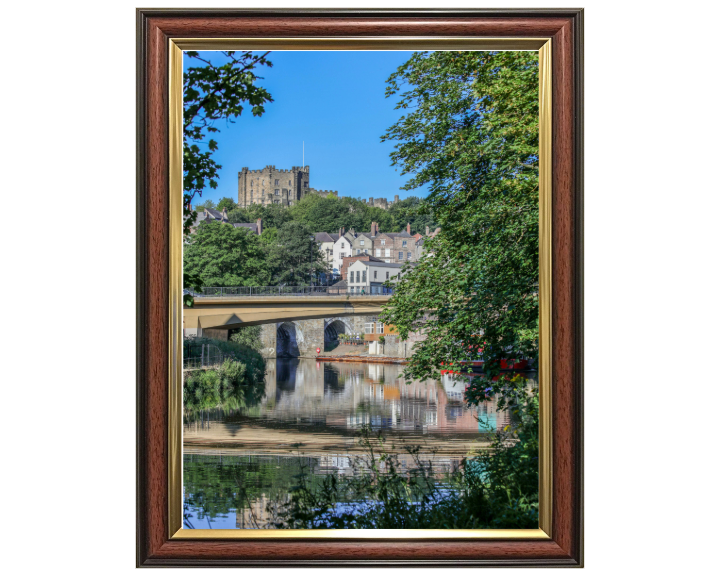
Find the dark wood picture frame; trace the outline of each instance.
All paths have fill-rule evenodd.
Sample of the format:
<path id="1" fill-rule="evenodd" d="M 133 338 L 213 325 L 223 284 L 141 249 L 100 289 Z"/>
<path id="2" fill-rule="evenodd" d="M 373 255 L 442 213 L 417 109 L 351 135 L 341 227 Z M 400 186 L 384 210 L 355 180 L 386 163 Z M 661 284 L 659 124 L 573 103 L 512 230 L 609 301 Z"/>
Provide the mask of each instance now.
<path id="1" fill-rule="evenodd" d="M 137 9 L 137 131 L 137 427 L 137 565 L 142 567 L 157 566 L 382 565 L 582 566 L 583 495 L 582 490 L 582 421 L 583 351 L 582 278 L 583 158 L 582 154 L 583 14 L 581 9 L 499 10 L 200 10 Z M 168 533 L 169 226 L 168 42 L 170 38 L 291 37 L 317 37 L 322 36 L 347 37 L 454 37 L 549 37 L 553 39 L 552 66 L 552 342 L 552 540 L 417 540 L 353 539 L 350 531 L 344 539 L 170 540 Z"/>

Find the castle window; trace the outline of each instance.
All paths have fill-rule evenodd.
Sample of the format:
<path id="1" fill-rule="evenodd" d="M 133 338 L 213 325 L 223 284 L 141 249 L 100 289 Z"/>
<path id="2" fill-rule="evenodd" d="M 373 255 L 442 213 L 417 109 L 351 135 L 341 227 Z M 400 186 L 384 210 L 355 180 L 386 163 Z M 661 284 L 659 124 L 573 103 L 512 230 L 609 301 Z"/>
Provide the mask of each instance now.
<path id="1" fill-rule="evenodd" d="M 292 184 L 291 180 L 289 180 L 288 183 L 289 186 L 293 185 Z"/>
<path id="2" fill-rule="evenodd" d="M 276 196 L 279 196 L 280 191 L 279 189 L 275 189 L 274 193 L 275 193 Z"/>
<path id="3" fill-rule="evenodd" d="M 279 179 L 275 179 L 275 185 L 279 185 Z"/>
<path id="4" fill-rule="evenodd" d="M 306 181 L 304 184 L 304 188 L 307 188 L 308 187 L 308 183 Z"/>
<path id="5" fill-rule="evenodd" d="M 251 180 L 250 184 L 253 185 L 254 184 L 254 180 Z"/>

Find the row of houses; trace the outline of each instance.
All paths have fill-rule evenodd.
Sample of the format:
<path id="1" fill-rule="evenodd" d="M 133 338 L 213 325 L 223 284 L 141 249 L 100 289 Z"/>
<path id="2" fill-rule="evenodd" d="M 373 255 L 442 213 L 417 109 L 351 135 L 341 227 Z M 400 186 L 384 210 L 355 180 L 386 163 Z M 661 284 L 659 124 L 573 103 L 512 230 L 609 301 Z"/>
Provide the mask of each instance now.
<path id="1" fill-rule="evenodd" d="M 371 256 L 386 263 L 401 264 L 418 261 L 423 253 L 425 238 L 433 236 L 439 232 L 439 228 L 431 232 L 427 226 L 425 237 L 419 233 L 412 234 L 410 224 L 401 232 L 397 233 L 380 231 L 378 222 L 372 222 L 370 232 L 356 232 L 353 228 L 346 232 L 342 227 L 337 233 L 330 233 L 324 232 L 316 233 L 315 238 L 327 260 L 328 266 L 335 274 L 339 274 L 346 278 L 347 264 L 347 259 L 360 256 Z"/>
<path id="2" fill-rule="evenodd" d="M 370 232 L 356 232 L 353 228 L 346 232 L 343 227 L 336 233 L 321 232 L 315 233 L 315 239 L 334 277 L 339 280 L 338 288 L 347 288 L 350 293 L 382 293 L 385 281 L 397 281 L 401 276 L 403 267 L 407 264 L 412 268 L 423 255 L 425 240 L 435 236 L 441 229 L 437 228 L 433 231 L 426 227 L 424 236 L 419 233 L 412 234 L 410 224 L 401 232 L 397 233 L 380 231 L 378 222 L 372 222 Z M 262 218 L 253 223 L 229 223 L 226 210 L 219 211 L 207 208 L 198 213 L 196 225 L 204 221 L 208 222 L 212 221 L 229 224 L 237 228 L 246 228 L 256 235 L 262 234 L 263 228 Z"/>

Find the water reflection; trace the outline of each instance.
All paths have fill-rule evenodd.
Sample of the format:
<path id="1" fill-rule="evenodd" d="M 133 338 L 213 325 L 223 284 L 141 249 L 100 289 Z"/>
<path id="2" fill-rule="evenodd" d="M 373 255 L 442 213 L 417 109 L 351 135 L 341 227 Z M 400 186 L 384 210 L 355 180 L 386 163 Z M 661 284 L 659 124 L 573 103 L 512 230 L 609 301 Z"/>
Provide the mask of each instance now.
<path id="1" fill-rule="evenodd" d="M 422 457 L 433 462 L 434 469 L 447 472 L 458 466 L 464 456 L 491 442 L 490 433 L 510 423 L 506 412 L 497 413 L 494 401 L 470 408 L 463 403 L 465 381 L 449 375 L 425 382 L 406 382 L 400 375 L 404 366 L 388 364 L 325 363 L 307 359 L 279 359 L 269 362 L 264 395 L 255 405 L 234 409 L 209 410 L 184 421 L 184 486 L 188 521 L 197 528 L 226 527 L 251 528 L 270 519 L 265 504 L 284 500 L 301 465 L 317 480 L 327 473 L 352 474 L 351 459 L 359 454 L 356 432 L 363 424 L 382 431 L 390 441 L 385 447 L 400 455 L 401 466 L 412 466 L 410 459 L 403 451 L 402 444 L 420 445 Z"/>

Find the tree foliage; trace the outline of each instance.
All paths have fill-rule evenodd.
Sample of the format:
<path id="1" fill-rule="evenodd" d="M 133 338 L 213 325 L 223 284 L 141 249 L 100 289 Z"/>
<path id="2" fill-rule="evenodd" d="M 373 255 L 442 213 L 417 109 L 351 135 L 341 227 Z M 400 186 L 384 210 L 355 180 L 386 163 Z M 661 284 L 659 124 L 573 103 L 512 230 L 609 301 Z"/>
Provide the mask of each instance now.
<path id="1" fill-rule="evenodd" d="M 400 282 L 381 320 L 396 327 L 403 339 L 412 331 L 423 331 L 429 337 L 415 346 L 406 374 L 422 379 L 438 375 L 439 365 L 477 359 L 480 350 L 485 360 L 485 377 L 474 379 L 468 390 L 468 400 L 475 403 L 512 385 L 499 376 L 502 359 L 536 358 L 538 349 L 538 59 L 534 52 L 417 52 L 388 79 L 387 96 L 403 91 L 397 108 L 410 111 L 388 130 L 383 139 L 397 142 L 391 156 L 393 164 L 402 167 L 403 174 L 411 174 L 407 189 L 429 183 L 428 205 L 443 231 L 424 246 L 435 255 L 420 261 L 417 267 Z"/>
<path id="2" fill-rule="evenodd" d="M 184 269 L 187 273 L 199 276 L 202 286 L 264 286 L 269 284 L 270 279 L 265 248 L 261 244 L 257 235 L 245 228 L 236 228 L 231 225 L 214 222 L 200 222 L 196 232 L 189 237 L 184 250 Z"/>
<path id="3" fill-rule="evenodd" d="M 301 222 L 291 221 L 282 225 L 277 232 L 277 243 L 269 249 L 268 258 L 268 264 L 272 274 L 272 282 L 277 285 L 282 284 L 296 286 L 303 286 L 315 281 L 320 273 L 326 272 L 326 264 L 318 246 L 314 241 L 314 235 L 311 229 Z"/>
<path id="4" fill-rule="evenodd" d="M 243 111 L 245 106 L 249 105 L 254 116 L 263 115 L 265 102 L 272 102 L 272 97 L 265 89 L 255 84 L 262 78 L 254 72 L 260 66 L 272 67 L 272 63 L 267 58 L 268 52 L 260 55 L 247 52 L 223 51 L 224 64 L 217 64 L 201 56 L 197 51 L 187 51 L 184 57 L 204 64 L 189 67 L 184 74 L 183 99 L 184 110 L 183 123 L 183 146 L 184 236 L 188 235 L 197 218 L 197 213 L 191 209 L 194 196 L 201 196 L 206 187 L 217 188 L 218 171 L 223 167 L 213 159 L 213 154 L 218 148 L 217 142 L 209 136 L 219 131 L 214 122 L 223 119 L 232 123 Z M 198 290 L 201 286 L 201 278 L 184 269 L 183 281 L 184 287 Z M 184 304 L 192 307 L 194 299 L 190 296 L 184 296 Z"/>

